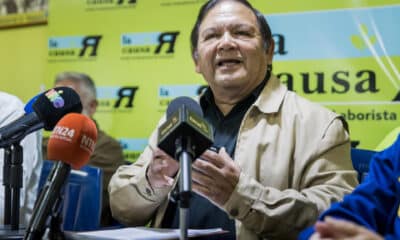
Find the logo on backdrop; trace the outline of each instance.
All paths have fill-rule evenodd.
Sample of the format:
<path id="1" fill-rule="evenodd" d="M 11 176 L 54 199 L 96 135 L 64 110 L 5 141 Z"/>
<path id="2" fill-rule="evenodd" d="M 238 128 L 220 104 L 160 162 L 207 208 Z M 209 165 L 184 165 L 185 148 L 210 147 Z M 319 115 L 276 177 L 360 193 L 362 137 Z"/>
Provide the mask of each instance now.
<path id="1" fill-rule="evenodd" d="M 146 58 L 163 58 L 173 57 L 175 52 L 175 46 L 178 37 L 180 33 L 179 31 L 169 31 L 167 32 L 157 32 L 135 33 L 125 33 L 121 35 L 121 59 L 133 59 L 137 58 L 141 59 Z"/>
<path id="2" fill-rule="evenodd" d="M 98 108 L 98 112 L 130 112 L 135 107 L 134 102 L 137 91 L 140 88 L 137 86 L 101 86 L 97 88 L 97 93 L 99 104 Z"/>
<path id="3" fill-rule="evenodd" d="M 87 11 L 110 10 L 115 10 L 120 9 L 131 8 L 136 6 L 137 0 L 86 0 L 86 9 Z"/>
<path id="4" fill-rule="evenodd" d="M 284 55 L 288 54 L 288 50 L 286 44 L 285 45 L 286 41 L 285 36 L 282 34 L 274 33 L 276 34 L 272 34 L 272 38 L 273 38 L 275 44 L 274 55 Z"/>
<path id="5" fill-rule="evenodd" d="M 102 35 L 91 35 L 87 36 L 75 36 L 53 37 L 48 38 L 48 62 L 59 61 L 75 61 L 96 60 L 99 52 L 99 48 L 102 37 Z"/>
<path id="6" fill-rule="evenodd" d="M 399 35 L 387 30 L 395 28 L 393 20 L 374 16 L 383 16 L 395 10 L 400 11 L 400 7 L 393 8 L 379 7 L 373 8 L 332 11 L 303 12 L 283 14 L 273 14 L 265 16 L 273 30 L 277 29 L 279 33 L 272 34 L 275 44 L 274 60 L 279 63 L 274 72 L 289 89 L 314 101 L 321 101 L 333 103 L 359 102 L 382 101 L 390 102 L 399 101 L 400 97 L 400 91 L 388 90 L 391 85 L 396 89 L 400 89 L 400 81 L 397 80 L 399 75 L 397 70 L 393 66 L 392 60 L 385 56 L 396 56 L 400 54 L 399 47 L 384 39 L 399 39 Z M 299 38 L 296 32 L 296 26 L 308 24 L 313 21 L 313 28 L 305 28 L 303 36 Z M 341 18 L 339 23 L 331 26 L 338 31 L 325 27 Z M 377 29 L 377 26 L 389 26 L 384 28 Z M 371 19 L 378 21 L 372 25 Z M 277 68 L 289 65 L 282 70 Z M 357 24 L 345 24 L 353 22 Z"/>

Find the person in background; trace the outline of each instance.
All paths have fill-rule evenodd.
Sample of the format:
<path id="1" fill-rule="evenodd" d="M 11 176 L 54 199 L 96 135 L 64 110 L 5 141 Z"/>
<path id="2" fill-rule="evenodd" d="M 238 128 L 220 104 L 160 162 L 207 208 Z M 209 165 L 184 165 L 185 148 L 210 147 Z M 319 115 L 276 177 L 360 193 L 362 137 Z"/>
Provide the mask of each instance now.
<path id="1" fill-rule="evenodd" d="M 400 239 L 400 134 L 394 143 L 389 147 L 383 151 L 374 155 L 371 160 L 369 173 L 360 185 L 350 194 L 345 197 L 343 201 L 333 205 L 320 216 L 320 220 L 314 226 L 303 231 L 298 239 L 310 239 L 314 240 L 323 239 L 355 239 L 366 239 L 370 240 L 387 239 Z"/>
<path id="2" fill-rule="evenodd" d="M 103 172 L 103 177 L 102 188 L 103 186 L 102 201 L 101 226 L 108 226 L 112 225 L 114 221 L 111 215 L 109 204 L 109 195 L 107 189 L 111 176 L 115 172 L 117 168 L 125 163 L 121 146 L 120 146 L 119 142 L 100 129 L 99 124 L 95 121 L 98 131 L 98 136 L 95 148 L 93 153 L 91 156 L 88 164 L 95 167 L 101 168 Z M 96 93 L 96 89 L 94 81 L 87 75 L 83 73 L 73 72 L 62 72 L 57 75 L 55 79 L 54 86 L 59 87 L 63 86 L 70 87 L 76 91 L 80 97 L 83 109 L 81 113 L 95 120 L 92 118 L 96 112 L 98 103 Z M 46 149 L 48 140 L 47 138 L 43 143 L 44 150 Z"/>
<path id="3" fill-rule="evenodd" d="M 352 191 L 357 182 L 350 156 L 350 142 L 346 123 L 342 117 L 289 91 L 272 72 L 272 62 L 274 47 L 271 31 L 263 15 L 244 0 L 209 0 L 202 6 L 191 34 L 192 55 L 197 73 L 201 74 L 209 86 L 200 97 L 200 104 L 205 118 L 214 128 L 214 145 L 221 147 L 218 153 L 208 150 L 192 163 L 192 195 L 189 212 L 189 228 L 220 228 L 230 231 L 224 236 L 215 236 L 215 239 L 295 239 L 302 229 L 313 224 L 317 219 L 320 213 Z M 109 185 L 111 209 L 114 217 L 127 225 L 135 226 L 146 225 L 150 220 L 153 227 L 179 228 L 179 207 L 173 200 L 171 193 L 178 179 L 179 163 L 157 147 L 157 129 L 154 130 L 145 149 L 135 164 L 120 167 L 113 176 Z"/>
<path id="4" fill-rule="evenodd" d="M 38 192 L 38 186 L 42 165 L 42 157 L 41 142 L 42 138 L 41 131 L 36 131 L 26 136 L 20 143 L 23 149 L 23 161 L 22 165 L 23 171 L 23 184 L 22 189 L 20 192 L 20 224 L 25 226 L 29 223 L 33 210 L 34 204 L 36 200 Z M 0 127 L 7 125 L 25 114 L 24 106 L 20 99 L 13 95 L 0 91 Z M 4 198 L 5 200 L 3 181 L 3 166 L 0 170 L 0 224 L 4 224 Z M 1 167 L 4 163 L 4 149 L 0 149 L 0 159 Z"/>

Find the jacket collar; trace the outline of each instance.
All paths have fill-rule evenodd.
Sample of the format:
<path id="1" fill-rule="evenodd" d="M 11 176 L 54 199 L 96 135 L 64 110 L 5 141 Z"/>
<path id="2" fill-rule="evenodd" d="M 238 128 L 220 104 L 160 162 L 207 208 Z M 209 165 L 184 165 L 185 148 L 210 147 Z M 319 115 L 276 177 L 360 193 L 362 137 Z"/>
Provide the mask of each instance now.
<path id="1" fill-rule="evenodd" d="M 254 104 L 261 112 L 266 113 L 274 113 L 278 112 L 280 107 L 283 102 L 285 96 L 288 91 L 286 86 L 280 83 L 280 81 L 275 75 L 271 75 L 271 76 L 266 85 L 262 91 L 260 95 Z"/>
<path id="2" fill-rule="evenodd" d="M 283 102 L 285 96 L 288 91 L 286 86 L 282 84 L 276 76 L 271 74 L 271 76 L 262 90 L 260 94 L 253 105 L 257 107 L 261 112 L 266 113 L 277 113 L 280 107 Z M 203 108 L 206 101 L 206 98 L 211 96 L 205 96 L 211 93 L 206 92 L 211 91 L 208 86 L 208 88 L 200 94 L 198 100 Z"/>

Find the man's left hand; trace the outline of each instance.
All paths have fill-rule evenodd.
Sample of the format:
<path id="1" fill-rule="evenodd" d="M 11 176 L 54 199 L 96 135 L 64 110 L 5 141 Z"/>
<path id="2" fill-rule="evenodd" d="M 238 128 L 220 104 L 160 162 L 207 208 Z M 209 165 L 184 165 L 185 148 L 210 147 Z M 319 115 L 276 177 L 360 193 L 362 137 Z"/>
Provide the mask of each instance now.
<path id="1" fill-rule="evenodd" d="M 239 167 L 226 152 L 225 148 L 221 148 L 218 153 L 208 150 L 203 153 L 192 165 L 193 170 L 192 175 L 192 187 L 193 191 L 203 196 L 221 207 L 224 205 L 231 195 L 239 180 L 240 173 L 240 169 Z"/>

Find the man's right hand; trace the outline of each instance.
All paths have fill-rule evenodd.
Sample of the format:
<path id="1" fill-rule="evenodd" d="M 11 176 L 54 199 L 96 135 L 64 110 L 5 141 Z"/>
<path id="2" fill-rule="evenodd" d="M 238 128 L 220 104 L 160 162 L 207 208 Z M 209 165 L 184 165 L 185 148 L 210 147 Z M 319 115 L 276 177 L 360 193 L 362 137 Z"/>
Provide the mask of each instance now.
<path id="1" fill-rule="evenodd" d="M 173 185 L 174 180 L 173 178 L 176 174 L 179 169 L 179 162 L 170 157 L 170 156 L 160 149 L 158 148 L 153 150 L 153 156 L 146 173 L 148 180 L 153 188 L 161 188 Z"/>

